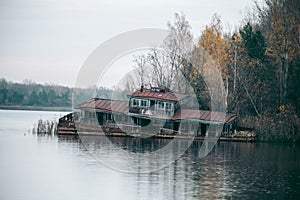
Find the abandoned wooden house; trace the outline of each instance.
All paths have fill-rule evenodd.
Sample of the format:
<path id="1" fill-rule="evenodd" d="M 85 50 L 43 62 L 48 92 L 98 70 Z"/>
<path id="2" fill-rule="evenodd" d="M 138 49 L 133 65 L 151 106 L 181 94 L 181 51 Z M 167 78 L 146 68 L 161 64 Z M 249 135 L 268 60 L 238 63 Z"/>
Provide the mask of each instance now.
<path id="1" fill-rule="evenodd" d="M 213 124 L 219 124 L 223 126 L 223 134 L 231 135 L 236 130 L 236 114 L 230 113 L 213 112 L 208 110 L 186 109 L 181 108 L 181 104 L 189 99 L 187 95 L 173 93 L 168 91 L 162 87 L 152 87 L 148 89 L 141 87 L 141 89 L 136 91 L 130 95 L 128 95 L 128 101 L 122 101 L 106 99 L 96 98 L 91 99 L 74 107 L 78 111 L 75 118 L 80 124 L 88 126 L 101 127 L 104 132 L 111 133 L 123 133 L 129 135 L 139 134 L 158 135 L 181 135 L 206 136 L 208 133 L 209 126 Z"/>

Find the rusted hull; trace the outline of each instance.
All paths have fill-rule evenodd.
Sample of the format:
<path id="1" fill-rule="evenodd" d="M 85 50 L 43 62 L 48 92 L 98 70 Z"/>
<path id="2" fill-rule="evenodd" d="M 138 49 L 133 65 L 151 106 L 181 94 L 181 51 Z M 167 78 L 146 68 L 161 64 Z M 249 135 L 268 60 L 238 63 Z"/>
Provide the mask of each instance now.
<path id="1" fill-rule="evenodd" d="M 202 141 L 205 140 L 207 141 L 212 140 L 226 141 L 247 142 L 255 142 L 255 137 L 225 137 L 213 138 L 209 138 L 202 136 L 197 136 L 179 135 L 175 135 L 167 134 L 169 135 L 161 134 L 148 134 L 142 133 L 128 134 L 118 129 L 111 129 L 107 128 L 95 127 L 81 126 L 79 131 L 75 130 L 72 128 L 64 127 L 58 128 L 58 135 L 92 135 L 96 136 L 117 137 L 139 137 L 148 138 L 152 137 L 152 138 L 173 139 L 190 139 Z"/>
<path id="2" fill-rule="evenodd" d="M 190 134 L 179 134 L 177 132 L 170 130 L 166 131 L 164 130 L 159 133 L 143 133 L 136 131 L 131 132 L 129 131 L 124 132 L 122 129 L 116 126 L 110 126 L 90 125 L 86 125 L 79 122 L 74 121 L 74 119 L 69 113 L 69 118 L 64 117 L 59 120 L 57 131 L 57 135 L 93 135 L 97 136 L 120 137 L 139 137 L 148 138 L 152 137 L 152 138 L 175 139 L 180 139 L 205 140 L 213 140 L 226 141 L 249 142 L 254 142 L 256 138 L 251 136 L 237 137 L 227 137 L 211 138 L 203 136 L 194 136 Z"/>

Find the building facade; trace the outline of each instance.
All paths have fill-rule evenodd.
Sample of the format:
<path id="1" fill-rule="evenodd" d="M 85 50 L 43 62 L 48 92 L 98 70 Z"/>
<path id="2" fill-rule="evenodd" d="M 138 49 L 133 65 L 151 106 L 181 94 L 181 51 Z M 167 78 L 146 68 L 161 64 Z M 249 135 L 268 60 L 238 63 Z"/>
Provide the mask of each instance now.
<path id="1" fill-rule="evenodd" d="M 166 135 L 179 135 L 202 136 L 207 136 L 209 131 L 209 127 L 213 125 L 219 125 L 223 126 L 223 134 L 231 135 L 235 131 L 236 127 L 236 115 L 232 113 L 213 112 L 208 110 L 182 109 L 181 106 L 185 101 L 188 101 L 188 96 L 183 94 L 178 94 L 167 91 L 164 87 L 154 87 L 147 89 L 141 87 L 141 89 L 136 91 L 130 95 L 128 95 L 128 101 L 119 101 L 106 99 L 94 98 L 77 106 L 80 123 L 92 126 L 98 126 L 102 127 L 106 130 L 125 133 L 129 135 L 132 134 L 144 134 L 153 135 L 157 134 Z"/>

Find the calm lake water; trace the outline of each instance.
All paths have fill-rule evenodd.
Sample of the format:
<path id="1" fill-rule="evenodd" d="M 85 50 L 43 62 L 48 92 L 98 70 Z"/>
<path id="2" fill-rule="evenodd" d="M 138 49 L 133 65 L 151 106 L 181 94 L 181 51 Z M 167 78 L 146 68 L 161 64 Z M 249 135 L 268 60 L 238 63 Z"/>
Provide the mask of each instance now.
<path id="1" fill-rule="evenodd" d="M 178 199 L 300 199 L 300 147 L 295 145 L 268 144 L 262 143 L 241 143 L 221 142 L 217 144 L 207 157 L 200 159 L 197 154 L 202 142 L 194 142 L 185 154 L 165 168 L 151 173 L 143 173 L 143 166 L 146 162 L 138 168 L 137 173 L 127 173 L 114 170 L 100 163 L 94 157 L 86 147 L 92 146 L 98 157 L 102 155 L 121 162 L 126 159 L 138 165 L 140 161 L 134 160 L 126 154 L 119 154 L 111 146 L 102 142 L 100 138 L 91 137 L 83 143 L 75 137 L 39 136 L 30 133 L 30 131 L 40 118 L 45 119 L 56 119 L 64 114 L 63 112 L 25 111 L 14 111 L 0 110 L 0 200 L 7 200 L 44 200 L 61 199 L 84 200 L 99 199 L 103 200 L 112 199 L 132 200 L 137 199 L 153 200 Z M 166 140 L 139 140 L 124 138 L 115 138 L 111 141 L 118 146 L 123 147 L 132 154 L 137 152 L 150 151 L 153 146 L 158 146 L 170 142 Z M 122 160 L 115 156 L 122 156 Z M 161 160 L 165 159 L 162 154 Z"/>

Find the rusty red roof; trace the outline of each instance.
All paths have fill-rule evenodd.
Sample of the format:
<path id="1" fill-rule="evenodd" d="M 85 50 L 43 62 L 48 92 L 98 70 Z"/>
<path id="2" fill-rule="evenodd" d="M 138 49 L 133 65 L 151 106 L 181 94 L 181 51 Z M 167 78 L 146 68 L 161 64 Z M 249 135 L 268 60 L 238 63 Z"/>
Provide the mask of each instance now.
<path id="1" fill-rule="evenodd" d="M 122 101 L 114 100 L 102 99 L 94 98 L 90 100 L 76 106 L 75 108 L 78 109 L 93 109 L 105 111 L 116 112 L 123 113 L 127 113 L 128 111 L 128 102 L 126 101 Z"/>
<path id="2" fill-rule="evenodd" d="M 226 113 L 213 111 L 205 110 L 194 110 L 184 109 L 177 112 L 176 112 L 172 119 L 174 120 L 189 119 L 193 119 L 205 121 L 224 122 L 228 123 L 232 121 L 236 118 L 236 114 L 230 113 Z"/>
<path id="3" fill-rule="evenodd" d="M 222 122 L 229 123 L 233 121 L 237 117 L 236 114 L 219 112 L 206 110 L 195 110 L 184 109 L 177 111 L 173 117 L 172 116 L 172 120 L 193 119 L 205 121 L 210 122 Z M 128 113 L 129 106 L 127 101 L 121 101 L 95 98 L 90 100 L 76 106 L 75 108 L 78 109 L 92 109 L 104 111 L 123 113 Z"/>
<path id="4" fill-rule="evenodd" d="M 175 93 L 169 92 L 156 92 L 152 91 L 149 89 L 144 89 L 141 91 L 142 90 L 138 90 L 130 95 L 132 97 L 136 97 L 152 99 L 156 99 L 170 101 L 179 101 L 187 97 L 187 95 Z"/>

